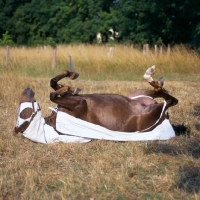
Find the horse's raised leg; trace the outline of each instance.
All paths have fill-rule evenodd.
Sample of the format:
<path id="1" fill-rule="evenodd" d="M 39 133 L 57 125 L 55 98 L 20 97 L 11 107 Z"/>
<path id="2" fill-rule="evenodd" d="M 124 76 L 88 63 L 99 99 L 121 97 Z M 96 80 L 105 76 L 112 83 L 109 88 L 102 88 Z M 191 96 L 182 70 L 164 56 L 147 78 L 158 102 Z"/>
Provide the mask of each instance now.
<path id="1" fill-rule="evenodd" d="M 78 79 L 79 74 L 76 72 L 70 72 L 67 70 L 65 70 L 65 71 L 55 77 L 50 80 L 50 86 L 55 90 L 57 90 L 61 88 L 62 87 L 64 86 L 60 84 L 58 84 L 58 80 L 59 81 L 65 77 L 68 77 L 72 80 L 76 79 L 77 77 Z"/>
<path id="2" fill-rule="evenodd" d="M 80 88 L 67 86 L 63 86 L 61 87 L 55 91 L 50 93 L 50 100 L 51 100 L 53 101 L 55 97 L 59 96 L 58 95 L 62 96 L 69 95 L 67 96 L 78 94 L 81 90 Z"/>
<path id="3" fill-rule="evenodd" d="M 167 109 L 172 106 L 176 105 L 178 102 L 178 100 L 174 97 L 170 95 L 169 95 L 168 91 L 163 88 L 164 82 L 163 78 L 161 78 L 157 81 L 154 81 L 152 77 L 152 76 L 155 72 L 155 66 L 151 66 L 153 67 L 148 68 L 145 74 L 144 73 L 144 77 L 147 81 L 151 85 L 154 87 L 154 92 L 157 97 L 161 97 L 165 99 L 167 103 L 166 108 Z"/>
<path id="4" fill-rule="evenodd" d="M 51 79 L 50 81 L 50 85 L 55 91 L 50 93 L 50 100 L 55 103 L 58 104 L 60 109 L 64 109 L 66 113 L 67 112 L 70 113 L 70 114 L 75 116 L 76 115 L 72 113 L 79 113 L 83 112 L 83 108 L 86 108 L 86 102 L 80 97 L 76 96 L 76 98 L 70 98 L 70 96 L 77 94 L 81 91 L 81 89 L 76 87 L 65 86 L 60 84 L 58 84 L 58 81 L 65 77 L 68 77 L 73 80 L 77 78 L 79 75 L 78 73 L 74 72 L 70 72 L 66 70 L 57 76 Z"/>

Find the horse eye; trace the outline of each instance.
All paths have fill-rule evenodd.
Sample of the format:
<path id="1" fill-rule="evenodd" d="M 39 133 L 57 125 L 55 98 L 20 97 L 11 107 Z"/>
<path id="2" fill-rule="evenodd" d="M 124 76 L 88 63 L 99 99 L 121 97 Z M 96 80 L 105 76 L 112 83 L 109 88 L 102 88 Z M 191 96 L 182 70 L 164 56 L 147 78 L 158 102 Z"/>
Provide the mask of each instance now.
<path id="1" fill-rule="evenodd" d="M 31 117 L 33 110 L 32 108 L 25 108 L 25 109 L 21 111 L 20 116 L 20 118 L 25 119 L 29 118 L 30 117 Z"/>

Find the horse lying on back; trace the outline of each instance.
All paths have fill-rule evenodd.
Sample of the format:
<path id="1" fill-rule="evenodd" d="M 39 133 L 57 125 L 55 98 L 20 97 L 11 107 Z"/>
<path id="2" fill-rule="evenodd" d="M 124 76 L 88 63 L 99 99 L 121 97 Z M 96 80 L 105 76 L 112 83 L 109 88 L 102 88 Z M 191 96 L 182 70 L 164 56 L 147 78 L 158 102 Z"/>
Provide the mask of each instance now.
<path id="1" fill-rule="evenodd" d="M 155 66 L 153 66 L 145 72 L 144 78 L 153 86 L 153 90 L 137 90 L 133 92 L 126 97 L 118 94 L 77 94 L 80 92 L 80 88 L 75 88 L 58 84 L 58 81 L 65 77 L 68 77 L 73 80 L 79 76 L 78 73 L 74 72 L 65 71 L 51 80 L 50 85 L 55 91 L 50 93 L 50 97 L 51 101 L 57 104 L 57 109 L 59 112 L 66 113 L 69 115 L 92 124 L 98 125 L 112 131 L 117 131 L 113 133 L 125 132 L 129 132 L 134 134 L 134 132 L 140 132 L 142 133 L 151 131 L 160 125 L 169 118 L 167 112 L 168 108 L 177 104 L 178 100 L 167 92 L 163 87 L 163 80 L 162 78 L 155 82 L 152 77 L 155 71 Z M 30 122 L 34 116 L 32 107 L 28 106 L 27 108 L 22 109 L 18 116 L 23 119 L 15 128 L 15 133 L 24 132 L 30 124 Z M 30 102 L 34 105 L 35 100 L 33 90 L 27 87 L 22 94 L 20 103 Z M 57 130 L 60 128 L 56 126 L 57 110 L 48 117 L 44 118 L 45 123 Z M 161 97 L 164 98 L 164 102 L 159 103 L 153 99 L 157 97 Z"/>
<path id="2" fill-rule="evenodd" d="M 115 94 L 88 94 L 78 95 L 79 88 L 72 88 L 68 86 L 59 85 L 58 81 L 67 76 L 71 76 L 70 72 L 66 71 L 52 79 L 51 78 L 50 85 L 56 91 L 50 93 L 50 99 L 58 105 L 59 109 L 75 117 L 104 127 L 111 130 L 116 131 L 131 132 L 147 130 L 152 130 L 155 126 L 163 121 L 167 117 L 166 112 L 168 108 L 177 104 L 178 100 L 174 97 L 170 95 L 163 87 L 163 81 L 162 77 L 159 81 L 153 81 L 152 75 L 155 70 L 155 66 L 149 68 L 143 77 L 154 87 L 154 90 L 137 90 L 130 94 L 126 97 L 121 95 Z M 159 103 L 154 100 L 154 98 L 158 97 L 163 97 L 166 102 Z M 70 95 L 73 93 L 74 95 Z"/>

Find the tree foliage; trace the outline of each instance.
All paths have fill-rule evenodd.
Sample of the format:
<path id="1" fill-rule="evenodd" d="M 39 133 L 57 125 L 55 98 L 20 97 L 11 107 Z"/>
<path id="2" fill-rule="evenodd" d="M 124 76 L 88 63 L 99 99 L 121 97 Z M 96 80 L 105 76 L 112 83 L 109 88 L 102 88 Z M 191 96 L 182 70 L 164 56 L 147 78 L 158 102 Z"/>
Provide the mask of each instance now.
<path id="1" fill-rule="evenodd" d="M 0 35 L 5 34 L 7 30 L 14 42 L 19 45 L 33 45 L 44 44 L 50 38 L 56 43 L 95 43 L 97 31 L 102 33 L 102 42 L 108 42 L 108 32 L 110 28 L 120 33 L 120 41 L 136 43 L 148 43 L 153 44 L 162 42 L 166 44 L 169 43 L 182 43 L 195 45 L 199 45 L 200 41 L 200 0 L 195 0 L 191 1 L 187 0 L 137 0 L 52 0 L 0 0 Z"/>
<path id="2" fill-rule="evenodd" d="M 3 35 L 2 33 L 2 39 L 0 39 L 0 45 L 4 46 L 9 45 L 14 45 L 14 43 L 11 38 L 7 30 Z"/>

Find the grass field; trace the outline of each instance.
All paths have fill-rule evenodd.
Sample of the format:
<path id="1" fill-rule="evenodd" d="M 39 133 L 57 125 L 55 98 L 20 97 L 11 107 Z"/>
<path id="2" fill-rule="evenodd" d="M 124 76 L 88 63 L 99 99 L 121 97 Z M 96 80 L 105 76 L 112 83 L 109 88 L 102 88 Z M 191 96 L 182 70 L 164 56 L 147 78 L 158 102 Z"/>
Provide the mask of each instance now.
<path id="1" fill-rule="evenodd" d="M 161 56 L 158 51 L 156 55 L 152 48 L 145 57 L 141 50 L 132 46 L 116 45 L 113 55 L 109 54 L 109 47 L 105 45 L 101 46 L 83 45 L 72 45 L 64 46 L 57 46 L 57 65 L 56 69 L 52 70 L 52 63 L 53 51 L 51 47 L 40 47 L 30 48 L 32 47 L 18 48 L 10 47 L 9 54 L 8 70 L 13 72 L 16 75 L 32 77 L 51 77 L 61 72 L 62 70 L 69 69 L 69 56 L 72 56 L 73 65 L 73 69 L 79 72 L 82 80 L 108 80 L 141 81 L 143 80 L 141 74 L 150 66 L 157 65 L 158 75 L 163 75 L 168 80 L 178 80 L 200 81 L 200 77 L 199 66 L 200 56 L 195 53 L 195 52 L 188 49 L 184 46 L 175 46 L 171 51 L 170 55 L 168 55 L 166 50 L 164 47 Z M 5 58 L 6 48 L 2 47 L 0 49 L 0 71 L 4 71 L 6 69 L 5 64 Z"/>
<path id="2" fill-rule="evenodd" d="M 3 57 L 1 53 L 0 99 L 0 199 L 20 199 L 24 200 L 41 199 L 87 199 L 91 200 L 108 199 L 124 200 L 129 199 L 137 200 L 188 199 L 200 200 L 200 194 L 200 107 L 199 98 L 200 94 L 199 79 L 199 57 L 183 48 L 171 54 L 171 58 L 155 59 L 154 55 L 149 55 L 149 61 L 137 49 L 138 58 L 125 56 L 120 58 L 113 56 L 112 58 L 106 57 L 103 62 L 104 57 L 98 58 L 96 48 L 81 46 L 87 50 L 78 56 L 76 52 L 72 52 L 74 70 L 80 72 L 80 78 L 74 81 L 64 79 L 62 83 L 83 88 L 82 93 L 116 93 L 125 95 L 136 89 L 143 88 L 152 88 L 142 78 L 144 71 L 153 64 L 158 64 L 155 77 L 164 76 L 165 80 L 165 87 L 171 94 L 179 99 L 179 104 L 169 109 L 170 119 L 173 124 L 184 124 L 191 127 L 191 136 L 178 136 L 168 141 L 136 142 L 126 142 L 94 141 L 84 144 L 58 144 L 46 145 L 34 143 L 24 138 L 19 133 L 15 138 L 12 134 L 16 121 L 17 110 L 20 93 L 27 87 L 31 87 L 36 93 L 36 98 L 40 105 L 44 117 L 49 114 L 48 106 L 53 106 L 49 99 L 49 77 L 55 76 L 68 66 L 68 53 L 59 55 L 57 70 L 51 71 L 51 51 L 45 56 L 39 53 L 34 49 L 27 49 L 25 54 L 10 51 L 10 66 L 7 70 L 3 65 Z M 93 69 L 93 64 L 100 63 L 97 68 Z M 123 76 L 118 71 L 124 69 Z M 105 69 L 104 65 L 109 63 Z M 133 75 L 135 69 L 137 73 Z"/>

